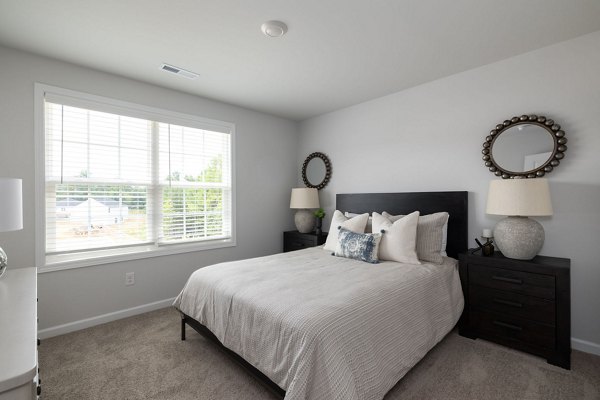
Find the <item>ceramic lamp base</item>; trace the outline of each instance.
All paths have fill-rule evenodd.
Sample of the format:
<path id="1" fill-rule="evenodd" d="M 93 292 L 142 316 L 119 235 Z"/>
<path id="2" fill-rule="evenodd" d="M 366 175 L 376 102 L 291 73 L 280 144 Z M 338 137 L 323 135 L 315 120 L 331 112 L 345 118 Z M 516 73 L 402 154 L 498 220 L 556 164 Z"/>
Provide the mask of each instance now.
<path id="1" fill-rule="evenodd" d="M 540 223 L 527 217 L 514 216 L 510 216 L 496 223 L 493 234 L 494 241 L 504 256 L 509 258 L 523 260 L 530 260 L 538 254 L 544 242 L 545 236 L 544 229 Z"/>
<path id="2" fill-rule="evenodd" d="M 0 278 L 6 272 L 7 266 L 7 256 L 3 249 L 1 247 L 0 250 Z"/>
<path id="3" fill-rule="evenodd" d="M 297 230 L 301 233 L 308 233 L 312 232 L 315 225 L 316 218 L 313 213 L 313 212 L 307 209 L 299 209 L 295 214 L 295 223 Z"/>

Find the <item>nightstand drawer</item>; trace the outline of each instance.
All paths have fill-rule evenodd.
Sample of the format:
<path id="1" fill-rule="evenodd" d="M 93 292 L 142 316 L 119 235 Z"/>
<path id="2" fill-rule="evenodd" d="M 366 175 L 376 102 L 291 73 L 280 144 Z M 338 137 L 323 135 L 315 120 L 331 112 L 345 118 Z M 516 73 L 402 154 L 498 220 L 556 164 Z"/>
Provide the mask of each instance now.
<path id="1" fill-rule="evenodd" d="M 554 349 L 555 345 L 555 338 L 554 329 L 544 324 L 534 322 L 514 317 L 488 312 L 483 313 L 474 311 L 470 313 L 474 324 L 483 337 L 488 337 L 517 345 L 522 344 L 536 348 L 549 349 Z"/>
<path id="2" fill-rule="evenodd" d="M 316 245 L 315 241 L 314 240 L 310 240 L 299 237 L 294 237 L 296 238 L 290 238 L 286 243 L 286 245 L 292 248 L 296 249 L 300 249 L 312 247 Z"/>
<path id="3" fill-rule="evenodd" d="M 324 244 L 327 237 L 327 233 L 326 232 L 320 235 L 316 235 L 315 233 L 302 233 L 295 231 L 288 231 L 284 233 L 284 252 L 299 250 L 316 246 Z"/>
<path id="4" fill-rule="evenodd" d="M 555 301 L 525 295 L 517 293 L 499 290 L 473 285 L 469 289 L 470 303 L 474 309 L 491 311 L 508 315 L 524 318 L 554 326 L 556 317 L 555 305 Z"/>
<path id="5" fill-rule="evenodd" d="M 555 280 L 554 276 L 490 267 L 474 264 L 469 264 L 469 279 L 472 284 L 503 290 L 515 292 L 548 299 L 555 299 Z"/>

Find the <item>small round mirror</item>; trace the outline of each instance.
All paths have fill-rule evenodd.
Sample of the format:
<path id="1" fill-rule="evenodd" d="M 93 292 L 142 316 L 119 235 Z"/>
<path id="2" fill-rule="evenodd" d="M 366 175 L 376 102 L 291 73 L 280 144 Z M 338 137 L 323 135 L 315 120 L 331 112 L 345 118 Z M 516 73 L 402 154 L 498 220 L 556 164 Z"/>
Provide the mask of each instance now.
<path id="1" fill-rule="evenodd" d="M 529 178 L 541 177 L 550 172 L 559 165 L 567 149 L 565 133 L 554 121 L 543 116 L 531 115 L 522 115 L 503 122 L 495 127 L 486 138 L 482 149 L 484 163 L 492 173 L 505 179 L 518 177 Z"/>
<path id="2" fill-rule="evenodd" d="M 326 186 L 331 176 L 331 165 L 328 158 L 324 153 L 316 152 L 309 155 L 304 162 L 302 168 L 302 177 L 305 185 L 310 188 L 316 188 L 320 190 Z"/>

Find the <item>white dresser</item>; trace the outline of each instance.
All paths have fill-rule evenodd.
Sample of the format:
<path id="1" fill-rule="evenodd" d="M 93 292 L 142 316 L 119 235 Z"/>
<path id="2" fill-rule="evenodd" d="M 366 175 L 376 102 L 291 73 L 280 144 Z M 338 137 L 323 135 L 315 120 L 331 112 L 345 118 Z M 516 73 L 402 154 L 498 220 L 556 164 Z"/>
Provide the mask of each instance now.
<path id="1" fill-rule="evenodd" d="M 0 280 L 0 400 L 26 400 L 36 399 L 40 388 L 38 388 L 37 335 L 37 268 L 31 268 L 13 269 L 8 270 Z"/>

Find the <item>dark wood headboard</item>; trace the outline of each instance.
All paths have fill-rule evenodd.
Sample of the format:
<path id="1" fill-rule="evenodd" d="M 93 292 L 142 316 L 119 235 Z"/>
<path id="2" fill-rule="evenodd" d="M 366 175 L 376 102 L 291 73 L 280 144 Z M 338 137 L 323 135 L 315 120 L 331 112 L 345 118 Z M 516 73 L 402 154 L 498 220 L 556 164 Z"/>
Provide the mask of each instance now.
<path id="1" fill-rule="evenodd" d="M 385 211 L 393 215 L 402 214 L 408 214 L 418 210 L 423 215 L 445 211 L 449 213 L 449 218 L 447 240 L 447 253 L 449 257 L 458 258 L 458 253 L 467 250 L 468 246 L 468 191 L 452 191 L 450 192 L 425 192 L 403 193 L 376 193 L 336 194 L 336 208 L 342 212 L 361 213 L 381 212 Z"/>

